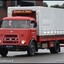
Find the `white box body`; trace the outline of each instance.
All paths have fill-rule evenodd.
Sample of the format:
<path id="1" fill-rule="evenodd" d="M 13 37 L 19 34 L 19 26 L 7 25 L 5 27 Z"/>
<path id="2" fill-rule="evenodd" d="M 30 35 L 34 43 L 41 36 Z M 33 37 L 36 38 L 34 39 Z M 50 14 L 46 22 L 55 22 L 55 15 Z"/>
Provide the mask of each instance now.
<path id="1" fill-rule="evenodd" d="M 53 35 L 61 35 L 62 34 L 63 36 L 64 32 L 64 9 L 52 8 L 39 6 L 33 6 L 25 7 L 21 7 L 17 6 L 19 7 L 8 7 L 8 17 L 12 17 L 12 11 L 15 10 L 29 10 L 36 11 L 36 15 L 37 29 L 37 35 L 40 36 Z"/>

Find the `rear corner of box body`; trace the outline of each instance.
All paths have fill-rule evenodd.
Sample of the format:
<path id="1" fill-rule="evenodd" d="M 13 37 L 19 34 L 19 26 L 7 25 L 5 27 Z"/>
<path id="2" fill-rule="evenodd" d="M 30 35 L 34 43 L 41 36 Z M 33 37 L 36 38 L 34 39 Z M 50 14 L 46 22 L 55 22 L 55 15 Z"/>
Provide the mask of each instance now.
<path id="1" fill-rule="evenodd" d="M 48 35 L 59 35 L 64 34 L 64 10 L 63 9 L 59 9 L 53 8 L 42 7 L 40 10 L 39 15 L 39 24 L 38 22 L 39 26 L 39 32 L 38 30 L 39 34 L 37 35 L 41 36 L 45 35 L 43 36 Z"/>

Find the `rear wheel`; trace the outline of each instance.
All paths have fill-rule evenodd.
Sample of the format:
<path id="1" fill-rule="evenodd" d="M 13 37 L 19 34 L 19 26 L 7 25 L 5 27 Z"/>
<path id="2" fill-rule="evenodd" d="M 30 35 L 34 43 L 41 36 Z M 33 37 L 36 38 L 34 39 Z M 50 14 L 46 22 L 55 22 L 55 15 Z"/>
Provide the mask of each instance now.
<path id="1" fill-rule="evenodd" d="M 31 41 L 27 51 L 28 55 L 33 56 L 35 54 L 36 50 L 35 44 L 34 41 Z"/>
<path id="2" fill-rule="evenodd" d="M 56 53 L 60 52 L 60 45 L 59 41 L 55 41 L 54 43 L 54 47 L 51 47 L 50 50 L 51 53 Z"/>
<path id="3" fill-rule="evenodd" d="M 8 50 L 3 48 L 0 50 L 0 55 L 1 53 L 2 57 L 6 57 L 7 53 L 8 55 Z"/>

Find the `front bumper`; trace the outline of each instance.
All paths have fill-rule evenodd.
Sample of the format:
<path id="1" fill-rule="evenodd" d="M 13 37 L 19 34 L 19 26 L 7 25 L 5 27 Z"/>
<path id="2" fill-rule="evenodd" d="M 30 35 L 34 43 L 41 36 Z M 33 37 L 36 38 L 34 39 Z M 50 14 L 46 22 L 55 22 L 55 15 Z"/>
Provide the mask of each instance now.
<path id="1" fill-rule="evenodd" d="M 28 46 L 23 46 L 11 45 L 12 46 L 2 45 L 4 46 L 0 46 L 0 49 L 5 48 L 9 51 L 24 51 L 28 50 Z"/>

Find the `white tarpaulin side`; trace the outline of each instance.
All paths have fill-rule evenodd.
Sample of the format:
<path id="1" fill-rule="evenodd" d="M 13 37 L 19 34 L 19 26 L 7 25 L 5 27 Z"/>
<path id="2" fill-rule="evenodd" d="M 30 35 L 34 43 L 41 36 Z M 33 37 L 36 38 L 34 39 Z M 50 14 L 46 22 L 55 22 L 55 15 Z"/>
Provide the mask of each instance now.
<path id="1" fill-rule="evenodd" d="M 45 35 L 59 35 L 64 34 L 64 10 L 63 9 L 53 8 L 41 7 L 43 8 L 39 8 L 41 9 L 39 15 L 39 34 L 40 36 Z"/>
<path id="2" fill-rule="evenodd" d="M 30 6 L 28 7 L 8 7 L 8 17 L 12 17 L 12 11 L 15 10 L 29 10 L 36 11 L 36 15 L 37 29 L 37 33 L 40 37 L 41 36 L 45 35 L 43 36 L 48 35 L 59 35 L 64 34 L 64 9 L 52 8 L 39 6 Z"/>

